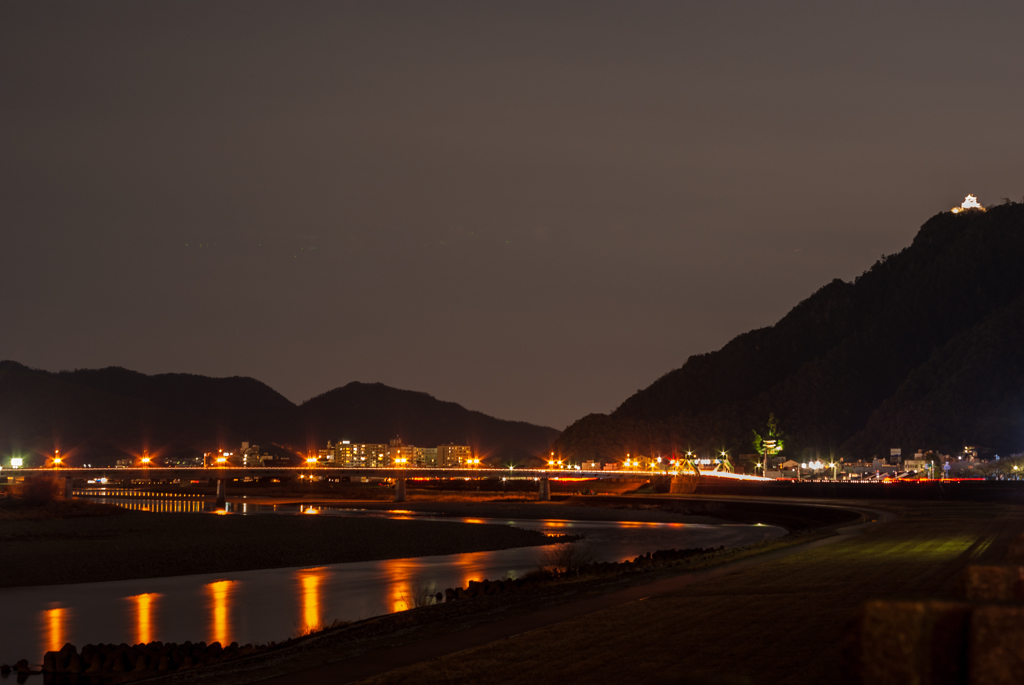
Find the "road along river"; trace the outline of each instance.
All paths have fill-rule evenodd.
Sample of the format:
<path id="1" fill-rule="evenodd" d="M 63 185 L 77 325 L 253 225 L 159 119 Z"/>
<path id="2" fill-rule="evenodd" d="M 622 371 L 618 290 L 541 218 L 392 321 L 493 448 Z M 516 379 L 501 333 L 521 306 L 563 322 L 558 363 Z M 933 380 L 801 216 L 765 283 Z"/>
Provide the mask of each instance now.
<path id="1" fill-rule="evenodd" d="M 465 586 L 468 581 L 520 576 L 538 566 L 548 547 L 529 547 L 492 551 L 327 565 L 78 584 L 0 589 L 0 603 L 8 617 L 22 617 L 0 623 L 0 662 L 12 663 L 23 657 L 39 664 L 45 651 L 60 649 L 64 643 L 137 643 L 150 641 L 245 643 L 280 641 L 334 621 L 353 621 L 422 605 L 429 595 L 449 587 Z M 785 529 L 763 525 L 461 518 L 423 516 L 404 511 L 373 512 L 323 507 L 318 515 L 379 516 L 519 526 L 548 533 L 584 535 L 596 561 L 619 561 L 659 549 L 703 547 L 735 547 L 783 536 Z M 133 499 L 122 504 L 134 509 L 202 510 L 204 505 Z M 235 506 L 236 513 L 250 515 L 299 514 L 299 505 L 257 506 Z"/>

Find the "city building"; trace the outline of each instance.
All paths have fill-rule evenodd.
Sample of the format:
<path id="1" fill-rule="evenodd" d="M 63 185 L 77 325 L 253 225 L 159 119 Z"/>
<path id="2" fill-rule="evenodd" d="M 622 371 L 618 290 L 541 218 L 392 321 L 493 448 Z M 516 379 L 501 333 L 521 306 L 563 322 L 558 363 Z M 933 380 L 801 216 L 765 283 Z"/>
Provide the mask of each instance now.
<path id="1" fill-rule="evenodd" d="M 426 448 L 427 447 L 421 448 L 415 448 L 415 461 L 416 465 L 426 467 L 437 467 L 439 463 L 438 458 L 438 447 Z"/>
<path id="2" fill-rule="evenodd" d="M 399 436 L 391 440 L 386 450 L 386 457 L 387 465 L 391 465 L 401 467 L 408 467 L 416 465 L 416 455 L 417 447 L 409 445 L 404 445 Z"/>
<path id="3" fill-rule="evenodd" d="M 382 468 L 390 465 L 387 454 L 389 446 L 384 444 L 366 443 L 352 443 L 348 441 L 343 441 L 336 446 L 336 457 L 338 466 L 357 468 Z"/>
<path id="4" fill-rule="evenodd" d="M 326 448 L 318 450 L 318 462 L 340 467 L 357 468 L 385 468 L 395 466 L 418 467 L 463 467 L 479 465 L 480 461 L 472 457 L 471 446 L 450 444 L 437 447 L 420 447 L 405 444 L 397 437 L 387 444 L 359 443 L 343 440 L 336 443 L 328 442 Z"/>
<path id="5" fill-rule="evenodd" d="M 254 466 L 262 464 L 259 452 L 259 445 L 252 445 L 248 442 L 242 442 L 238 453 L 240 460 L 242 466 Z"/>
<path id="6" fill-rule="evenodd" d="M 456 445 L 451 443 L 447 445 L 442 445 L 437 447 L 437 459 L 440 466 L 447 468 L 456 468 L 468 466 L 472 457 L 472 451 L 470 446 L 466 445 Z"/>

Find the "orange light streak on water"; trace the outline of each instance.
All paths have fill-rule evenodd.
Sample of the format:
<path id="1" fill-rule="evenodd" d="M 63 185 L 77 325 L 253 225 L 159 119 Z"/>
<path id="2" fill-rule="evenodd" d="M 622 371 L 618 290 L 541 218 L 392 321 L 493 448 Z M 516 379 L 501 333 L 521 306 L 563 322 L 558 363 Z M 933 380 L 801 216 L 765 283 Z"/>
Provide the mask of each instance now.
<path id="1" fill-rule="evenodd" d="M 454 563 L 462 576 L 460 583 L 460 587 L 467 587 L 470 580 L 483 581 L 485 574 L 484 569 L 486 568 L 488 560 L 493 554 L 492 552 L 471 552 L 455 555 L 454 559 Z"/>
<path id="2" fill-rule="evenodd" d="M 157 593 L 146 593 L 126 598 L 133 604 L 132 610 L 134 621 L 134 643 L 149 643 L 153 641 L 153 630 L 154 622 L 153 617 L 155 600 L 161 596 Z"/>
<path id="3" fill-rule="evenodd" d="M 389 602 L 388 607 L 389 611 L 394 612 L 404 611 L 415 607 L 418 601 L 424 601 L 426 597 L 418 597 L 418 595 L 426 593 L 427 588 L 417 588 L 415 579 L 416 571 L 422 564 L 419 559 L 413 558 L 386 560 L 382 562 L 384 573 L 391 581 L 388 591 Z"/>
<path id="4" fill-rule="evenodd" d="M 321 601 L 321 586 L 327 574 L 326 568 L 319 567 L 310 569 L 303 569 L 296 572 L 299 581 L 302 604 L 302 618 L 304 630 L 316 630 L 323 624 Z"/>
<path id="5" fill-rule="evenodd" d="M 223 580 L 210 583 L 205 586 L 208 599 L 210 614 L 210 622 L 208 626 L 209 642 L 220 642 L 223 646 L 231 643 L 230 611 L 235 589 L 235 581 Z"/>
<path id="6" fill-rule="evenodd" d="M 57 607 L 44 610 L 43 614 L 46 636 L 46 651 L 59 651 L 63 646 L 67 640 L 70 618 L 70 610 L 63 607 Z"/>

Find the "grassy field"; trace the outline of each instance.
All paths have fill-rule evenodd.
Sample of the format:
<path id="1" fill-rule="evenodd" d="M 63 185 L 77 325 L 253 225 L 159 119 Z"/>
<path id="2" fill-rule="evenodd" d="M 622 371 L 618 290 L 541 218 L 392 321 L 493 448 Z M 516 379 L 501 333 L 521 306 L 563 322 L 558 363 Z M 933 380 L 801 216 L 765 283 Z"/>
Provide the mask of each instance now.
<path id="1" fill-rule="evenodd" d="M 956 503 L 919 503 L 887 506 L 900 514 L 896 520 L 869 528 L 865 533 L 676 591 L 569 620 L 505 640 L 389 672 L 360 682 L 369 685 L 480 683 L 579 683 L 686 682 L 687 676 L 707 677 L 693 682 L 742 683 L 824 683 L 842 681 L 844 672 L 842 644 L 862 602 L 871 598 L 941 596 L 949 593 L 952 580 L 967 563 L 998 561 L 1010 539 L 1024 531 L 1024 509 L 1015 506 Z"/>

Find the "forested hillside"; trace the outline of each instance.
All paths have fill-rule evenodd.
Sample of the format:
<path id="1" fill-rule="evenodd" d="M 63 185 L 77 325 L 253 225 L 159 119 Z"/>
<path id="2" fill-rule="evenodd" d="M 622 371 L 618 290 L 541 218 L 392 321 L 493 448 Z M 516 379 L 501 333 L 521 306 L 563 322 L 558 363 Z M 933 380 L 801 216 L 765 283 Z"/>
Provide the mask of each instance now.
<path id="1" fill-rule="evenodd" d="M 395 389 L 379 384 L 352 383 L 297 405 L 256 379 L 240 377 L 216 378 L 185 374 L 146 375 L 118 367 L 53 373 L 29 368 L 10 360 L 0 362 L 0 459 L 16 454 L 38 461 L 59 448 L 74 466 L 81 463 L 110 464 L 122 457 L 146 451 L 159 456 L 187 457 L 222 448 L 236 447 L 243 441 L 260 445 L 278 455 L 303 454 L 323 446 L 327 440 L 384 443 L 399 435 L 406 444 L 430 446 L 446 443 L 470 444 L 478 453 L 496 463 L 519 462 L 545 454 L 559 431 L 550 428 L 497 419 L 423 393 Z"/>
<path id="2" fill-rule="evenodd" d="M 584 458 L 619 458 L 626 452 L 668 452 L 674 448 L 728 449 L 734 453 L 750 452 L 751 435 L 774 413 L 788 436 L 787 451 L 794 455 L 833 454 L 865 458 L 893 447 L 953 450 L 971 443 L 1005 453 L 1024 449 L 1024 433 L 1017 413 L 1024 402 L 1022 347 L 1017 343 L 1020 319 L 1018 298 L 1024 293 L 1024 204 L 1008 203 L 984 211 L 944 212 L 925 222 L 909 248 L 882 259 L 852 283 L 833 281 L 809 297 L 773 326 L 740 335 L 718 351 L 691 357 L 683 365 L 629 398 L 612 415 L 590 415 L 569 426 L 556 443 L 557 450 Z"/>

